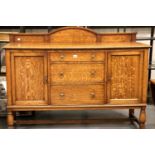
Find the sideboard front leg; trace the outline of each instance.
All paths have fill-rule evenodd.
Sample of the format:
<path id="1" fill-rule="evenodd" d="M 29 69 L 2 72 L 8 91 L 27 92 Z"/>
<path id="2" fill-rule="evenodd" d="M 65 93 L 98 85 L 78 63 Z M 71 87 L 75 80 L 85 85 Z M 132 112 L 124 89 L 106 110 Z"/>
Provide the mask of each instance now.
<path id="1" fill-rule="evenodd" d="M 8 128 L 13 128 L 14 124 L 14 117 L 13 112 L 8 112 L 7 116 L 7 120 Z"/>
<path id="2" fill-rule="evenodd" d="M 146 114 L 146 108 L 144 107 L 142 107 L 140 111 L 139 122 L 140 129 L 144 129 L 145 128 Z"/>
<path id="3" fill-rule="evenodd" d="M 129 109 L 129 118 L 132 119 L 134 118 L 134 109 Z"/>

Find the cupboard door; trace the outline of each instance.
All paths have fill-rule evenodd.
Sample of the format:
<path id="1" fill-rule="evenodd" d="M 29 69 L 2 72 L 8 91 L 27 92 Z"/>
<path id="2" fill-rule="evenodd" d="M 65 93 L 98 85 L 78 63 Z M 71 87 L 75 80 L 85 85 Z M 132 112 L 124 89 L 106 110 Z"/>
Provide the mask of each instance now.
<path id="1" fill-rule="evenodd" d="M 19 51 L 15 51 L 11 53 L 11 57 L 12 77 L 12 86 L 13 100 L 13 104 L 16 105 L 28 105 L 26 106 L 33 105 L 46 105 L 48 104 L 47 99 L 47 57 L 46 53 L 41 52 L 37 51 L 33 53 L 34 52 L 28 51 L 23 51 L 19 53 L 17 52 Z"/>
<path id="2" fill-rule="evenodd" d="M 137 50 L 126 50 L 120 51 L 122 50 L 118 50 L 114 51 L 109 51 L 108 56 L 108 78 L 107 76 L 108 84 L 108 102 L 114 104 L 135 104 L 139 102 L 141 102 L 141 97 L 142 91 L 141 93 L 142 87 L 142 77 L 143 57 L 143 51 Z"/>

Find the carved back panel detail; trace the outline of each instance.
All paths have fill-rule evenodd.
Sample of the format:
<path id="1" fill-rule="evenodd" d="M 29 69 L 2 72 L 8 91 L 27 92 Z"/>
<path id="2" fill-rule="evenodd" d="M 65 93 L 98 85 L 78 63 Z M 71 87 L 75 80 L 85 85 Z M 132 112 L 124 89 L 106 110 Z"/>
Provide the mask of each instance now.
<path id="1" fill-rule="evenodd" d="M 119 33 L 121 34 L 118 33 L 116 34 L 103 34 L 101 37 L 101 42 L 127 42 L 136 41 L 133 39 L 135 39 L 134 35 L 124 34 L 126 33 Z"/>
<path id="2" fill-rule="evenodd" d="M 52 33 L 48 36 L 50 36 L 50 42 L 55 43 L 96 43 L 96 33 L 95 33 L 91 31 L 85 30 L 87 29 L 75 28 L 67 28 L 69 29 L 64 29 L 56 31 L 57 32 Z"/>

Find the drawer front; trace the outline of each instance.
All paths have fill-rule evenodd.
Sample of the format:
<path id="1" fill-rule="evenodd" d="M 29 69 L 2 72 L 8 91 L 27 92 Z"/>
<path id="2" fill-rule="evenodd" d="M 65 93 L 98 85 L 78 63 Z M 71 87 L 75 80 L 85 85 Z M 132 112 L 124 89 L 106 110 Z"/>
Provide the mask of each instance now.
<path id="1" fill-rule="evenodd" d="M 66 86 L 51 86 L 51 104 L 54 105 L 88 105 L 92 104 L 101 105 L 105 103 L 105 94 L 104 85 L 75 85 L 73 86 L 70 85 Z"/>
<path id="2" fill-rule="evenodd" d="M 51 65 L 51 72 L 50 70 L 51 76 L 50 74 L 51 80 L 51 84 L 56 83 L 67 83 L 82 82 L 80 83 L 87 82 L 104 82 L 105 78 L 104 64 L 81 64 L 75 63 L 77 64 L 55 64 Z"/>
<path id="3" fill-rule="evenodd" d="M 62 61 L 62 62 L 65 61 L 104 61 L 105 59 L 105 53 L 103 52 L 96 52 L 95 50 L 90 52 L 88 51 L 81 52 L 81 50 L 77 51 L 79 50 L 72 51 L 74 50 L 70 51 L 62 51 L 64 50 L 50 53 L 50 60 L 51 62 L 55 61 L 59 61 L 57 62 Z"/>

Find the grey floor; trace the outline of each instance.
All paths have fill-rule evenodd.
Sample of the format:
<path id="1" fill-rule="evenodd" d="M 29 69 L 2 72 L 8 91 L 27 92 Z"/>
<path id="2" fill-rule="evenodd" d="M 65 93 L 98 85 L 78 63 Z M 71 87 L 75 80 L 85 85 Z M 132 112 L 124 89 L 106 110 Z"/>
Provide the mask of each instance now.
<path id="1" fill-rule="evenodd" d="M 15 129 L 136 129 L 139 127 L 135 124 L 133 124 L 129 121 L 128 116 L 128 110 L 104 110 L 102 111 L 64 111 L 44 112 L 36 112 L 34 117 L 31 116 L 31 120 L 32 119 L 81 119 L 81 120 L 85 118 L 88 119 L 103 119 L 102 123 L 90 124 L 62 124 L 42 125 L 17 125 L 16 124 Z M 147 108 L 147 114 L 146 129 L 155 129 L 155 106 L 153 105 L 148 105 Z M 1 117 L 0 120 L 0 129 L 6 129 L 7 127 L 6 123 L 6 119 L 5 117 Z M 139 110 L 137 110 L 136 109 L 135 114 L 138 118 L 139 114 Z M 26 117 L 22 117 L 19 119 L 29 119 L 30 117 L 28 116 L 24 116 Z"/>

